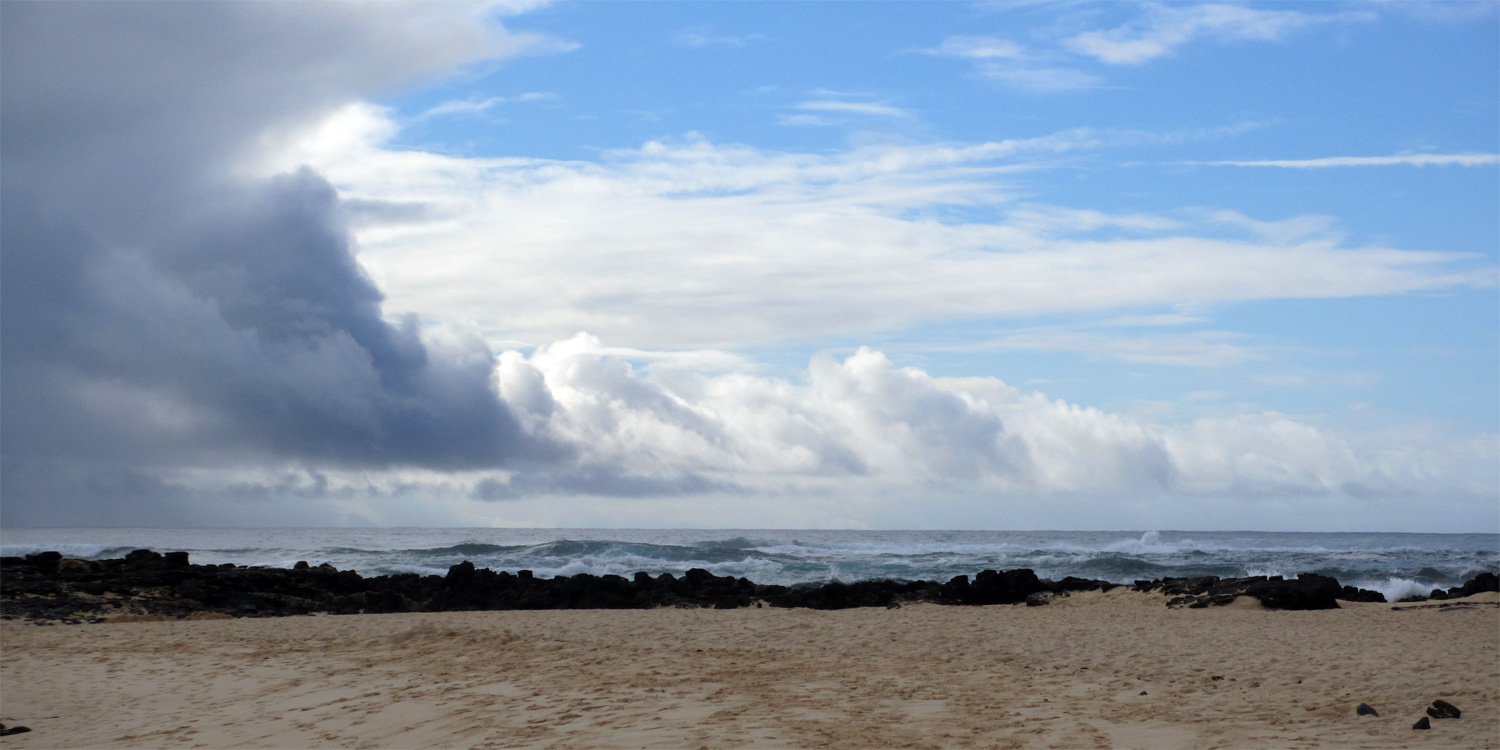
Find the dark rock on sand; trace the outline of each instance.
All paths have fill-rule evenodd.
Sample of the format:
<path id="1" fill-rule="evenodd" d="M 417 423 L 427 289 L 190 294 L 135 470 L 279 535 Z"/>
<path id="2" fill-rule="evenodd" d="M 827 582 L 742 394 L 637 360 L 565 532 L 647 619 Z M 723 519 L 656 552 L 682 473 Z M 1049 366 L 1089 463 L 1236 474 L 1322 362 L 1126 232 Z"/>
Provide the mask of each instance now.
<path id="1" fill-rule="evenodd" d="M 1301 610 L 1330 609 L 1339 608 L 1336 600 L 1343 591 L 1335 579 L 1311 573 L 1302 573 L 1298 578 L 1290 580 L 1273 579 L 1264 576 L 1223 579 L 1213 576 L 1186 578 L 1167 578 L 1154 581 L 1137 581 L 1133 588 L 1138 591 L 1159 592 L 1171 597 L 1167 606 L 1196 608 L 1227 605 L 1240 596 L 1250 596 L 1260 601 L 1262 605 L 1274 609 Z"/>
<path id="2" fill-rule="evenodd" d="M 1072 576 L 1068 576 L 1053 584 L 1053 590 L 1061 595 L 1071 592 L 1098 591 L 1107 592 L 1120 586 L 1118 584 L 1097 580 L 1079 578 Z"/>
<path id="3" fill-rule="evenodd" d="M 1439 719 L 1453 718 L 1455 719 L 1460 718 L 1461 712 L 1458 708 L 1445 701 L 1439 699 L 1434 701 L 1432 705 L 1426 709 L 1428 716 Z"/>
<path id="4" fill-rule="evenodd" d="M 1379 716 L 1378 712 L 1371 706 L 1365 703 L 1360 703 L 1357 707 L 1356 711 L 1357 715 L 1363 716 L 1364 715 Z"/>
<path id="5" fill-rule="evenodd" d="M 1340 592 L 1336 598 L 1343 601 L 1373 603 L 1384 603 L 1387 601 L 1384 595 L 1380 592 L 1368 590 L 1346 585 L 1341 588 Z"/>
<path id="6" fill-rule="evenodd" d="M 1424 716 L 1415 723 L 1411 728 L 1415 730 L 1429 730 L 1431 725 L 1429 719 L 1429 718 Z"/>
<path id="7" fill-rule="evenodd" d="M 1027 568 L 1007 571 L 985 570 L 976 575 L 974 582 L 970 587 L 970 601 L 964 603 L 979 604 L 1007 604 L 1023 602 L 1031 595 L 1050 589 L 1039 580 L 1034 571 Z"/>
<path id="8" fill-rule="evenodd" d="M 1482 572 L 1460 586 L 1448 589 L 1446 593 L 1449 598 L 1455 598 L 1471 596 L 1479 593 L 1500 591 L 1500 577 L 1491 572 Z"/>
<path id="9" fill-rule="evenodd" d="M 25 733 L 32 731 L 29 727 L 23 726 L 6 727 L 3 723 L 0 723 L 0 736 L 7 736 Z"/>

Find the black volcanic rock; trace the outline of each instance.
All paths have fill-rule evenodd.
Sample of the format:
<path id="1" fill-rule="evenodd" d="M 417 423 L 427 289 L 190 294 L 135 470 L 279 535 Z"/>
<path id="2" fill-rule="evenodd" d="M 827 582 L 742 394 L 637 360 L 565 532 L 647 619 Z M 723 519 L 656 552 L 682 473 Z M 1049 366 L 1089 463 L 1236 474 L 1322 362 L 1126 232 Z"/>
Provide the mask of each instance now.
<path id="1" fill-rule="evenodd" d="M 1337 597 L 1340 600 L 1354 602 L 1379 603 L 1383 603 L 1387 601 L 1385 597 L 1382 593 L 1346 585 L 1342 587 Z"/>
<path id="2" fill-rule="evenodd" d="M 1305 572 L 1296 579 L 1270 578 L 1263 576 L 1223 579 L 1214 576 L 1185 578 L 1166 578 L 1154 581 L 1137 581 L 1133 588 L 1138 591 L 1159 592 L 1170 596 L 1168 607 L 1182 607 L 1199 608 L 1229 604 L 1240 596 L 1252 596 L 1268 608 L 1295 610 L 1338 609 L 1337 599 L 1342 590 L 1337 581 L 1330 577 Z"/>
<path id="3" fill-rule="evenodd" d="M 1031 569 L 1019 569 L 1008 571 L 983 570 L 976 575 L 973 583 L 969 588 L 967 604 L 1009 604 L 1023 602 L 1030 595 L 1044 591 L 1050 591 L 1050 587 L 1044 586 Z"/>
<path id="4" fill-rule="evenodd" d="M 1479 593 L 1500 591 L 1500 577 L 1491 572 L 1482 572 L 1460 586 L 1448 589 L 1446 593 L 1448 598 L 1455 598 L 1471 596 Z"/>
<path id="5" fill-rule="evenodd" d="M 191 564 L 185 554 L 135 550 L 121 560 L 71 561 L 54 552 L 0 559 L 0 617 L 57 621 L 98 620 L 121 614 L 149 614 L 179 617 L 204 611 L 254 617 L 295 615 L 319 612 L 343 614 L 424 611 L 651 608 L 664 606 L 733 608 L 757 605 L 826 609 L 889 607 L 922 602 L 955 605 L 1027 604 L 1036 607 L 1076 591 L 1111 590 L 1117 584 L 1073 577 L 1056 582 L 1040 579 L 1033 570 L 981 571 L 972 578 L 958 575 L 946 582 L 872 580 L 791 586 L 765 585 L 696 568 L 682 575 L 637 573 L 632 577 L 583 574 L 540 579 L 527 570 L 512 572 L 476 568 L 469 560 L 450 567 L 446 576 L 407 574 L 366 577 L 325 563 L 313 567 L 304 562 L 291 569 Z M 1306 573 L 1293 581 L 1274 578 L 1173 578 L 1136 582 L 1136 590 L 1166 593 L 1169 606 L 1202 607 L 1229 603 L 1239 596 L 1252 596 L 1273 609 L 1336 608 L 1335 597 L 1379 595 L 1341 586 L 1331 578 Z M 1494 580 L 1491 574 L 1464 585 L 1480 590 Z"/>
<path id="6" fill-rule="evenodd" d="M 1426 713 L 1433 718 L 1442 719 L 1451 718 L 1456 719 L 1461 717 L 1461 711 L 1450 703 L 1439 699 L 1434 701 L 1432 705 L 1426 709 Z"/>
<path id="7" fill-rule="evenodd" d="M 1357 715 L 1363 716 L 1364 715 L 1369 715 L 1378 717 L 1379 715 L 1377 711 L 1367 703 L 1360 703 L 1357 707 L 1356 711 Z"/>
<path id="8" fill-rule="evenodd" d="M 456 587 L 463 586 L 472 582 L 475 576 L 475 567 L 472 562 L 466 560 L 450 567 L 445 580 L 445 585 L 451 587 Z"/>
<path id="9" fill-rule="evenodd" d="M 125 563 L 146 564 L 153 563 L 164 559 L 161 554 L 149 549 L 137 549 L 127 554 L 125 558 Z"/>
<path id="10" fill-rule="evenodd" d="M 1079 578 L 1072 576 L 1068 576 L 1055 583 L 1052 588 L 1056 593 L 1063 594 L 1071 592 L 1092 591 L 1096 590 L 1106 592 L 1118 587 L 1119 584 L 1096 580 Z"/>
<path id="11" fill-rule="evenodd" d="M 939 603 L 960 604 L 968 601 L 970 587 L 968 575 L 960 575 L 952 578 L 946 583 L 942 585 L 938 592 L 938 599 Z"/>
<path id="12" fill-rule="evenodd" d="M 52 551 L 47 551 L 25 556 L 25 560 L 40 571 L 48 575 L 56 575 L 59 570 L 60 563 L 63 558 L 60 552 Z"/>
<path id="13" fill-rule="evenodd" d="M 1431 725 L 1429 718 L 1423 715 L 1412 727 L 1413 730 L 1426 730 L 1430 729 Z"/>
<path id="14" fill-rule="evenodd" d="M 1246 594 L 1259 599 L 1264 606 L 1274 609 L 1303 610 L 1334 609 L 1339 607 L 1336 600 L 1341 591 L 1339 583 L 1331 577 L 1303 572 L 1296 580 L 1270 581 L 1249 584 L 1246 589 Z"/>

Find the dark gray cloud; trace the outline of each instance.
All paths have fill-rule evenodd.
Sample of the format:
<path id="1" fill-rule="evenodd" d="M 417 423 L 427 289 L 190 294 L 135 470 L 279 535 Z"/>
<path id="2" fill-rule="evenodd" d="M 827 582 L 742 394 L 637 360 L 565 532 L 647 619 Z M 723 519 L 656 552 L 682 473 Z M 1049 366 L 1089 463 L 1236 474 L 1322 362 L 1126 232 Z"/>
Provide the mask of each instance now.
<path id="1" fill-rule="evenodd" d="M 617 467 L 598 465 L 583 465 L 564 471 L 520 471 L 504 482 L 490 477 L 474 484 L 472 495 L 475 499 L 487 501 L 513 500 L 542 495 L 617 497 L 626 498 L 663 497 L 717 493 L 741 494 L 746 490 L 739 485 L 719 481 L 691 472 L 676 474 L 649 474 L 629 473 Z"/>
<path id="2" fill-rule="evenodd" d="M 343 466 L 457 468 L 496 466 L 525 449 L 492 381 L 493 357 L 479 341 L 425 341 L 416 317 L 387 321 L 380 292 L 358 266 L 345 218 L 351 215 L 323 177 L 306 170 L 268 180 L 234 178 L 236 168 L 266 133 L 303 124 L 351 100 L 451 66 L 507 51 L 504 31 L 475 22 L 476 6 L 231 3 L 6 3 L 0 6 L 0 154 L 6 167 L 0 179 L 0 384 L 0 449 L 4 523 L 168 523 L 212 517 L 180 515 L 185 500 L 158 477 L 177 468 L 292 460 Z"/>

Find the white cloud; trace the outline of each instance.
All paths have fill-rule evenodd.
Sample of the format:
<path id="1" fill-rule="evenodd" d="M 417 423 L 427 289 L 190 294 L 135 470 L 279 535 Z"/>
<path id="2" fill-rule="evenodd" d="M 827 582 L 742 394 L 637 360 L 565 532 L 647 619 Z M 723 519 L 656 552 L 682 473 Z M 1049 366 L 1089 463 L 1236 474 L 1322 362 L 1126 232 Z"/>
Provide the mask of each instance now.
<path id="1" fill-rule="evenodd" d="M 1380 376 L 1372 373 L 1352 372 L 1318 372 L 1313 374 L 1301 373 L 1289 373 L 1255 376 L 1251 378 L 1252 381 L 1262 385 L 1281 388 L 1300 388 L 1312 385 L 1324 387 L 1351 388 L 1367 388 L 1380 381 Z"/>
<path id="2" fill-rule="evenodd" d="M 1246 166 L 1296 168 L 1302 169 L 1313 168 L 1373 166 L 1480 166 L 1500 164 L 1500 154 L 1477 153 L 1443 154 L 1402 154 L 1389 156 L 1359 157 L 1348 156 L 1293 160 L 1256 160 L 1193 162 L 1197 164 L 1216 166 Z"/>
<path id="3" fill-rule="evenodd" d="M 828 127 L 838 125 L 839 122 L 830 118 L 813 115 L 797 114 L 799 115 L 782 115 L 777 118 L 777 125 L 790 126 Z"/>
<path id="4" fill-rule="evenodd" d="M 198 468 L 169 474 L 168 484 L 204 495 L 256 497 L 255 508 L 276 507 L 320 523 L 606 526 L 738 527 L 941 528 L 972 526 L 1067 528 L 1154 526 L 1277 528 L 1460 528 L 1464 522 L 1493 523 L 1500 442 L 1494 435 L 1455 437 L 1418 426 L 1361 434 L 1342 433 L 1295 416 L 1273 413 L 1236 414 L 1173 425 L 1048 398 L 990 377 L 938 378 L 916 368 L 896 366 L 878 351 L 863 349 L 841 360 L 817 355 L 796 381 L 737 372 L 664 378 L 638 371 L 596 338 L 582 334 L 525 353 L 505 351 L 495 373 L 501 395 L 533 440 L 555 446 L 555 458 L 493 470 L 458 472 L 395 470 L 379 473 L 336 470 Z M 1434 527 L 1431 508 L 1412 497 L 1441 498 L 1446 516 Z M 1200 393 L 1191 398 L 1217 400 L 1224 394 Z"/>
<path id="5" fill-rule="evenodd" d="M 1031 351 L 1075 353 L 1136 363 L 1202 367 L 1225 367 L 1243 362 L 1254 357 L 1252 350 L 1234 342 L 1239 336 L 1221 331 L 1200 331 L 1184 334 L 1137 336 L 1126 336 L 1052 327 L 1012 331 L 988 340 L 945 348 L 954 351 Z M 1117 319 L 1106 324 L 1116 328 L 1125 325 L 1175 325 L 1181 322 L 1181 316 L 1153 316 L 1144 323 L 1120 324 Z"/>
<path id="6" fill-rule="evenodd" d="M 957 36 L 946 38 L 936 49 L 924 50 L 931 54 L 965 58 L 982 59 L 1002 58 L 1019 59 L 1025 56 L 1025 51 L 1020 45 L 1008 40 L 994 37 L 978 36 Z"/>
<path id="7" fill-rule="evenodd" d="M 1146 214 L 1110 214 L 1102 211 L 1027 204 L 1007 213 L 1008 224 L 1039 233 L 1074 233 L 1089 232 L 1104 229 L 1116 229 L 1143 232 L 1159 232 L 1176 230 L 1184 228 L 1183 222 L 1174 219 Z"/>
<path id="8" fill-rule="evenodd" d="M 556 100 L 558 95 L 542 92 L 527 92 L 511 97 L 490 97 L 484 98 L 473 96 L 466 99 L 445 101 L 417 115 L 416 119 L 427 119 L 444 116 L 453 115 L 478 114 L 489 110 L 496 106 L 508 103 Z"/>
<path id="9" fill-rule="evenodd" d="M 1292 244 L 1303 241 L 1320 240 L 1338 242 L 1342 237 L 1336 219 L 1327 216 L 1307 215 L 1272 221 L 1257 220 L 1233 210 L 1216 210 L 1203 212 L 1206 219 L 1211 222 L 1235 226 L 1278 244 Z"/>
<path id="10" fill-rule="evenodd" d="M 382 147 L 391 126 L 380 109 L 354 107 L 281 154 L 282 163 L 314 163 L 351 199 L 421 205 L 409 221 L 360 227 L 361 260 L 382 283 L 392 309 L 421 311 L 427 318 L 475 321 L 489 340 L 551 341 L 585 329 L 622 344 L 646 349 L 737 348 L 796 338 L 901 330 L 921 322 L 1221 303 L 1245 300 L 1390 294 L 1493 283 L 1493 274 L 1460 255 L 1341 245 L 1338 236 L 1291 229 L 1311 222 L 1294 217 L 1280 234 L 1253 229 L 1243 238 L 1224 238 L 1225 219 L 1199 213 L 1200 223 L 1140 214 L 1114 215 L 1027 203 L 991 221 L 939 222 L 924 217 L 927 209 L 949 205 L 995 208 L 1008 203 L 1005 174 L 1143 136 L 1080 130 L 980 144 L 874 145 L 828 154 L 782 153 L 697 140 L 645 143 L 641 148 L 609 151 L 593 162 L 534 159 L 469 159 Z"/>
<path id="11" fill-rule="evenodd" d="M 935 378 L 918 369 L 896 367 L 881 353 L 865 348 L 841 361 L 815 356 L 802 383 L 735 373 L 689 380 L 672 387 L 639 374 L 618 358 L 602 355 L 598 340 L 581 335 L 539 349 L 529 357 L 511 351 L 502 356 L 498 376 L 502 394 L 534 434 L 572 448 L 580 466 L 626 468 L 649 476 L 705 476 L 721 484 L 746 488 L 811 487 L 828 478 L 856 478 L 903 484 L 1049 493 L 1108 491 L 1118 493 L 1321 496 L 1352 492 L 1401 493 L 1447 491 L 1492 495 L 1497 443 L 1493 436 L 1454 439 L 1428 433 L 1402 450 L 1380 436 L 1341 436 L 1284 414 L 1254 414 L 1203 420 L 1177 426 L 1156 424 L 1025 393 L 995 378 Z"/>
<path id="12" fill-rule="evenodd" d="M 755 33 L 744 35 L 734 35 L 714 34 L 709 27 L 693 27 L 677 32 L 673 37 L 673 43 L 680 46 L 697 48 L 710 47 L 727 47 L 740 48 L 748 46 L 752 43 L 766 41 L 767 37 L 763 34 Z"/>
<path id="13" fill-rule="evenodd" d="M 417 118 L 424 119 L 455 114 L 473 114 L 483 112 L 505 101 L 503 97 L 491 97 L 483 99 L 475 97 L 463 100 L 452 100 L 441 103 L 419 114 Z"/>
<path id="14" fill-rule="evenodd" d="M 1121 316 L 1103 321 L 1102 325 L 1113 327 L 1160 327 L 1184 325 L 1206 322 L 1206 318 L 1197 316 L 1176 313 L 1168 314 Z"/>
<path id="15" fill-rule="evenodd" d="M 979 73 L 983 76 L 1000 82 L 1018 89 L 1039 93 L 1045 93 L 1095 88 L 1102 86 L 1105 80 L 1099 76 L 1072 68 L 1048 67 L 1037 68 L 991 64 L 984 64 L 979 67 Z"/>
<path id="16" fill-rule="evenodd" d="M 1229 4 L 1153 4 L 1145 7 L 1145 15 L 1139 20 L 1111 30 L 1086 32 L 1068 39 L 1065 45 L 1074 52 L 1096 58 L 1105 63 L 1135 65 L 1172 53 L 1178 47 L 1204 37 L 1228 41 L 1250 40 L 1259 41 L 1275 41 L 1294 31 L 1316 23 L 1341 20 L 1370 18 L 1367 14 L 1317 15 L 1285 10 L 1264 10 Z"/>
<path id="17" fill-rule="evenodd" d="M 1104 81 L 1098 76 L 1075 69 L 1035 64 L 1038 58 L 1010 40 L 985 36 L 954 36 L 946 39 L 935 48 L 920 51 L 930 54 L 974 61 L 979 75 L 1018 89 L 1035 93 L 1047 93 L 1099 87 Z"/>
<path id="18" fill-rule="evenodd" d="M 843 113 L 892 117 L 903 117 L 911 115 L 907 110 L 876 102 L 860 102 L 833 100 L 812 100 L 797 104 L 798 109 L 813 111 Z"/>

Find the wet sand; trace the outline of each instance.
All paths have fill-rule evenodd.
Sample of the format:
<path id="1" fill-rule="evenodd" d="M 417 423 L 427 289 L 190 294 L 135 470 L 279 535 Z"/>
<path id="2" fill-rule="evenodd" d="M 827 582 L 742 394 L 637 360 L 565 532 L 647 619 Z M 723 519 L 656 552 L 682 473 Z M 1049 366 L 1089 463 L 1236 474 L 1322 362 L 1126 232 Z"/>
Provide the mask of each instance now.
<path id="1" fill-rule="evenodd" d="M 41 627 L 13 622 L 0 623 L 0 721 L 35 731 L 0 739 L 4 748 L 174 747 L 912 747 L 1067 748 L 1500 747 L 1500 595 L 1424 605 L 1347 604 L 1340 611 L 1268 612 L 1252 600 L 1205 610 L 1167 610 L 1161 596 L 1118 590 L 1076 595 L 1047 606 L 946 607 L 933 605 L 827 612 L 774 609 L 438 613 L 119 623 Z M 1410 729 L 1435 697 L 1462 708 L 1461 720 L 1434 720 L 1428 732 Z M 1380 717 L 1355 716 L 1360 702 L 1374 705 Z"/>

